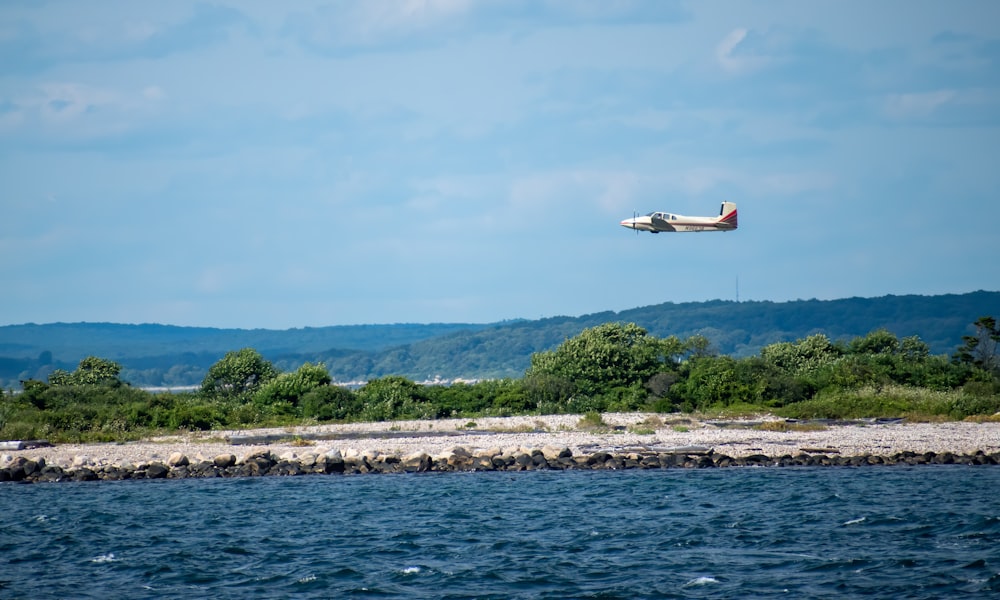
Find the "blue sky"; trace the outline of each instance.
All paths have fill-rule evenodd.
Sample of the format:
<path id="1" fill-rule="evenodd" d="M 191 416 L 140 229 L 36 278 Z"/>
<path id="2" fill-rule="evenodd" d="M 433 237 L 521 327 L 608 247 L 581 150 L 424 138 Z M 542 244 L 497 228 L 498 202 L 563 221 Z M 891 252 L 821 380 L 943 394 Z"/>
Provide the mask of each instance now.
<path id="1" fill-rule="evenodd" d="M 96 321 L 250 328 L 278 328 L 370 323 L 488 322 L 619 310 L 660 303 L 736 299 L 776 301 L 997 290 L 1000 282 L 996 221 L 1000 184 L 1000 3 L 988 1 L 768 2 L 370 0 L 363 2 L 3 2 L 0 16 L 0 324 Z M 723 200 L 738 202 L 741 229 L 728 233 L 638 235 L 617 225 L 638 210 L 714 216 Z"/>

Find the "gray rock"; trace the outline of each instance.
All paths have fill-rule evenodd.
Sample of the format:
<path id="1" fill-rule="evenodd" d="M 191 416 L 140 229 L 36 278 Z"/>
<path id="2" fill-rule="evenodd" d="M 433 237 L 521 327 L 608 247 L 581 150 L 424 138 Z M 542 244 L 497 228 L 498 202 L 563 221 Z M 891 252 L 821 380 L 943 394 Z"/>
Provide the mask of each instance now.
<path id="1" fill-rule="evenodd" d="M 216 455 L 213 460 L 214 465 L 220 468 L 227 468 L 235 465 L 237 460 L 236 456 L 230 453 Z"/>
<path id="2" fill-rule="evenodd" d="M 165 478 L 170 470 L 169 467 L 162 463 L 158 462 L 153 462 L 146 469 L 146 477 L 152 479 L 156 479 Z"/>
<path id="3" fill-rule="evenodd" d="M 431 463 L 430 456 L 422 452 L 412 454 L 402 459 L 400 463 L 401 468 L 407 472 L 423 472 L 428 471 Z"/>
<path id="4" fill-rule="evenodd" d="M 544 446 L 541 451 L 546 460 L 553 461 L 563 458 L 572 457 L 572 451 L 567 447 Z"/>

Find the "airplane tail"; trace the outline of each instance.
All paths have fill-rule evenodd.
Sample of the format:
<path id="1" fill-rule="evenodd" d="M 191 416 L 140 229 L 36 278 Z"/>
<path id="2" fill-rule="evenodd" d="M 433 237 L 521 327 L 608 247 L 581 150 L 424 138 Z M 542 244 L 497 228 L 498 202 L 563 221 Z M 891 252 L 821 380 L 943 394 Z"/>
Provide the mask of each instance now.
<path id="1" fill-rule="evenodd" d="M 731 202 L 723 202 L 720 209 L 720 215 L 716 221 L 717 225 L 720 229 L 737 229 L 738 225 L 737 212 L 737 207 L 735 203 Z"/>

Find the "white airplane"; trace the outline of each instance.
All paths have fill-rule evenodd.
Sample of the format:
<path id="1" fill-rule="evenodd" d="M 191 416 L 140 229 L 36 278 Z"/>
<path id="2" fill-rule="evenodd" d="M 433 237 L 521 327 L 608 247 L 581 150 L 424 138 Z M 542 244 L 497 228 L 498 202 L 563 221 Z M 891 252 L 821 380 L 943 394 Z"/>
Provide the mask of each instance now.
<path id="1" fill-rule="evenodd" d="M 619 225 L 638 231 L 647 231 L 652 233 L 669 232 L 731 231 L 738 228 L 736 204 L 731 202 L 722 202 L 719 217 L 687 216 L 663 212 L 653 212 L 621 221 Z"/>

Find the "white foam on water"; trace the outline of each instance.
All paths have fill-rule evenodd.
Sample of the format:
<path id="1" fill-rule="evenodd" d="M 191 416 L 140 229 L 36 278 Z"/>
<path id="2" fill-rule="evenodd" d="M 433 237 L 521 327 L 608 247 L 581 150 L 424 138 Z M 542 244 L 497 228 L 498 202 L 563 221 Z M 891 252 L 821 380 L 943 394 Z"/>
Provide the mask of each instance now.
<path id="1" fill-rule="evenodd" d="M 301 584 L 308 583 L 315 581 L 317 579 L 315 575 L 310 575 L 301 578 L 297 580 L 297 583 Z"/>
<path id="2" fill-rule="evenodd" d="M 689 581 L 682 587 L 687 587 L 704 585 L 720 583 L 716 578 L 708 576 L 701 576 L 703 577 L 698 577 Z"/>
<path id="3" fill-rule="evenodd" d="M 107 553 L 109 554 L 102 555 L 92 558 L 90 562 L 95 563 L 99 563 L 97 564 L 104 563 L 113 562 L 117 560 L 115 557 L 114 553 Z"/>
<path id="4" fill-rule="evenodd" d="M 861 517 L 859 518 L 847 521 L 842 524 L 845 526 L 856 525 L 862 523 L 866 521 L 866 517 Z"/>
<path id="5" fill-rule="evenodd" d="M 421 572 L 421 568 L 417 566 L 411 566 L 404 568 L 401 572 L 401 573 L 406 574 L 415 574 Z"/>

